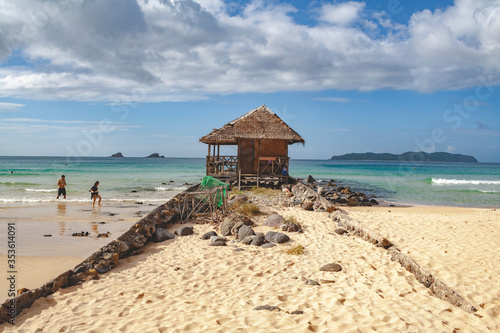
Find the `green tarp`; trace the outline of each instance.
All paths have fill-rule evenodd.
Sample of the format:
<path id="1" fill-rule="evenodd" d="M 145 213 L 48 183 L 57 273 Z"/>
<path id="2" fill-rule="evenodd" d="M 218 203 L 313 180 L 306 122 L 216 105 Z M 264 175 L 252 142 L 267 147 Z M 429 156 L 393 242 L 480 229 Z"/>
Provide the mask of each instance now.
<path id="1" fill-rule="evenodd" d="M 216 196 L 217 207 L 221 207 L 223 203 L 223 200 L 226 194 L 226 192 L 229 188 L 229 185 L 212 177 L 208 176 L 204 176 L 201 181 L 200 190 L 208 190 L 219 187 L 223 187 L 221 191 L 217 191 Z"/>

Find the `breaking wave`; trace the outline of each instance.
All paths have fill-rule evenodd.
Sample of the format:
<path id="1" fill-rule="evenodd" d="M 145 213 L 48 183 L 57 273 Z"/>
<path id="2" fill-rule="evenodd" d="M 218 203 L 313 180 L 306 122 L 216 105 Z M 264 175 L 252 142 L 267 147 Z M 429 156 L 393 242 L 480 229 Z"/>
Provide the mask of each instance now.
<path id="1" fill-rule="evenodd" d="M 432 178 L 432 182 L 433 184 L 442 185 L 500 185 L 500 180 L 472 180 L 454 179 Z"/>
<path id="2" fill-rule="evenodd" d="M 155 190 L 158 191 L 182 191 L 187 189 L 187 187 L 177 187 L 173 188 L 163 187 L 156 187 Z"/>
<path id="3" fill-rule="evenodd" d="M 35 189 L 25 188 L 25 191 L 30 192 L 55 192 L 58 190 L 56 189 Z"/>

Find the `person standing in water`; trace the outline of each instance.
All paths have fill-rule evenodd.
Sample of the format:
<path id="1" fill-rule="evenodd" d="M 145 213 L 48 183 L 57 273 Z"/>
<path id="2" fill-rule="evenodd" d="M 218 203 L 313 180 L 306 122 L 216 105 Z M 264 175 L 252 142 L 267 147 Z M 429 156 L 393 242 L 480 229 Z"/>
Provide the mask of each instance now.
<path id="1" fill-rule="evenodd" d="M 65 200 L 66 198 L 66 192 L 65 185 L 66 187 L 65 175 L 62 175 L 60 179 L 59 179 L 57 183 L 58 189 L 58 194 L 56 198 L 56 199 L 60 199 L 59 198 L 62 194 Z"/>
<path id="2" fill-rule="evenodd" d="M 94 208 L 96 200 L 97 199 L 99 199 L 98 204 L 99 205 L 101 205 L 101 199 L 102 199 L 100 195 L 99 194 L 98 189 L 99 181 L 97 181 L 93 184 L 95 185 L 90 189 L 91 195 L 92 205 Z"/>

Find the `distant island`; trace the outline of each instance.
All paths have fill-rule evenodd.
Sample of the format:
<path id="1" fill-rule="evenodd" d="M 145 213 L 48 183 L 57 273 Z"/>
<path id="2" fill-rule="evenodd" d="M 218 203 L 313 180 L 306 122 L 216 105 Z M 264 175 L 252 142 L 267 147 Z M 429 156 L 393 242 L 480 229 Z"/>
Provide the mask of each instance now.
<path id="1" fill-rule="evenodd" d="M 157 153 L 154 153 L 150 155 L 145 158 L 164 158 L 166 157 Z M 117 152 L 119 153 L 116 153 L 110 156 L 111 157 L 124 158 L 123 154 L 121 152 Z"/>
<path id="2" fill-rule="evenodd" d="M 165 156 L 161 155 L 161 157 L 158 153 L 154 153 L 150 155 L 145 158 L 165 158 Z"/>
<path id="3" fill-rule="evenodd" d="M 379 153 L 374 153 L 368 152 L 366 153 L 354 153 L 337 156 L 332 156 L 330 160 L 347 161 L 349 160 L 354 161 L 408 161 L 417 162 L 421 161 L 442 162 L 467 162 L 478 163 L 477 159 L 472 156 L 457 154 L 453 154 L 445 152 L 425 153 L 427 152 L 408 152 L 401 154 Z"/>

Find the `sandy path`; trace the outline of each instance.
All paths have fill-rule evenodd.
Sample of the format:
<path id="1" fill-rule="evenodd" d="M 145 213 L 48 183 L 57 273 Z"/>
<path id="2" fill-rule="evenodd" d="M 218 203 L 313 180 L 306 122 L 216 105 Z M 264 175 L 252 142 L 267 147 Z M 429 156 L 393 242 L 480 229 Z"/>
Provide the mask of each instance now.
<path id="1" fill-rule="evenodd" d="M 367 209 L 353 208 L 348 209 L 350 216 L 364 223 L 364 225 L 380 233 L 396 244 L 403 252 L 407 253 L 423 267 L 445 283 L 474 305 L 480 309 L 479 313 L 488 321 L 494 322 L 500 327 L 500 211 L 491 209 L 458 208 L 444 207 L 379 207 Z"/>
<path id="2" fill-rule="evenodd" d="M 38 329 L 42 332 L 269 332 L 376 332 L 484 332 L 498 329 L 498 316 L 490 303 L 476 314 L 467 313 L 435 297 L 410 274 L 398 264 L 391 261 L 386 251 L 354 237 L 334 234 L 335 225 L 326 213 L 308 212 L 293 208 L 287 208 L 280 211 L 284 217 L 294 216 L 304 226 L 304 234 L 288 233 L 292 239 L 291 245 L 302 244 L 306 251 L 299 256 L 283 253 L 289 246 L 285 245 L 264 249 L 232 243 L 227 247 L 210 247 L 206 241 L 200 239 L 201 234 L 213 228 L 207 225 L 195 225 L 195 234 L 159 244 L 149 245 L 143 254 L 123 260 L 115 270 L 81 286 L 68 288 L 37 302 L 17 319 L 15 330 L 19 332 L 33 332 Z M 320 266 L 335 261 L 344 267 L 342 272 L 320 272 Z M 257 311 L 252 309 L 260 305 L 278 306 L 282 311 Z M 408 235 L 406 239 L 415 239 L 421 232 L 418 224 L 412 228 L 413 236 Z M 306 279 L 318 280 L 320 286 L 304 285 Z M 13 331 L 13 326 L 1 325 L 7 333 Z M 462 261 L 469 262 L 468 251 L 462 254 Z M 469 286 L 477 283 L 464 276 Z M 257 227 L 255 231 L 268 231 L 267 227 Z M 303 314 L 291 315 L 294 310 L 301 310 Z M 487 289 L 483 285 L 473 287 L 477 290 Z M 244 251 L 236 252 L 234 247 L 242 247 Z M 410 214 L 407 218 L 416 218 Z"/>

